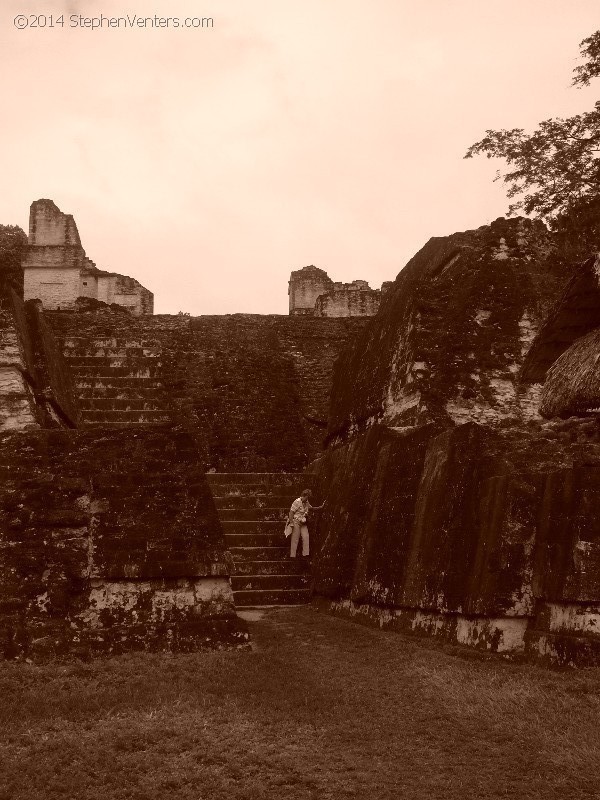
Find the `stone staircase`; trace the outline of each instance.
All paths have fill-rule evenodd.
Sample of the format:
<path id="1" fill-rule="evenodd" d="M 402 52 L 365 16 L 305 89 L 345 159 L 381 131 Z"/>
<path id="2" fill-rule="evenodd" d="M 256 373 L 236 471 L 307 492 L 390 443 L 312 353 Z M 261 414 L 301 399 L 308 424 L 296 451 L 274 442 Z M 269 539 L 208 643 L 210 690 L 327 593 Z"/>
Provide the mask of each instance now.
<path id="1" fill-rule="evenodd" d="M 227 549 L 232 553 L 235 564 L 235 571 L 231 579 L 235 602 L 237 607 L 298 604 L 309 602 L 311 592 L 310 564 L 305 559 L 298 557 L 293 561 L 289 556 L 289 540 L 284 537 L 284 525 L 291 504 L 305 486 L 307 478 L 301 474 L 284 473 L 210 473 L 207 476 L 224 532 Z"/>
<path id="2" fill-rule="evenodd" d="M 93 338 L 89 337 L 67 337 L 63 343 L 63 353 L 71 369 L 81 415 L 81 424 L 85 426 L 124 427 L 140 424 L 159 424 L 170 422 L 166 395 L 160 381 L 160 348 L 157 342 L 149 340 L 111 337 L 105 338 Z"/>

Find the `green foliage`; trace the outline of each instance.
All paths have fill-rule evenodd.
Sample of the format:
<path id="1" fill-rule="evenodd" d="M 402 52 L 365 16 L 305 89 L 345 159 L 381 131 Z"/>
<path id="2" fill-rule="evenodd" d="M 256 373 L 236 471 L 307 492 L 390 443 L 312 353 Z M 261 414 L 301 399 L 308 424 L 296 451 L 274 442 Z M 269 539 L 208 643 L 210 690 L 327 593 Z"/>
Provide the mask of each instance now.
<path id="1" fill-rule="evenodd" d="M 528 136 L 523 129 L 487 131 L 484 138 L 470 147 L 465 157 L 469 158 L 478 154 L 485 154 L 488 158 L 497 157 L 504 158 L 509 168 L 505 173 L 498 172 L 496 179 L 502 179 L 508 186 L 507 197 L 512 198 L 524 195 L 509 206 L 510 213 L 522 210 L 542 218 L 550 218 L 566 212 L 571 205 L 599 195 L 600 163 L 597 156 L 600 151 L 600 100 L 592 111 L 564 119 L 551 119 L 541 122 L 537 130 Z"/>
<path id="2" fill-rule="evenodd" d="M 572 202 L 567 210 L 550 220 L 550 227 L 554 234 L 558 247 L 558 257 L 565 265 L 581 261 L 600 248 L 600 195 Z"/>
<path id="3" fill-rule="evenodd" d="M 21 228 L 17 226 L 0 224 L 0 298 L 6 297 L 10 288 L 14 289 L 19 296 L 23 297 L 23 274 L 21 266 L 22 253 L 27 241 L 27 236 Z"/>
<path id="4" fill-rule="evenodd" d="M 590 252 L 588 244 L 594 241 L 596 247 L 599 240 L 598 212 L 600 208 L 600 100 L 592 110 L 570 117 L 544 120 L 531 135 L 519 128 L 508 130 L 487 130 L 485 136 L 468 149 L 465 158 L 483 154 L 488 158 L 504 158 L 508 167 L 503 171 L 498 171 L 495 180 L 501 180 L 508 186 L 507 195 L 512 201 L 509 206 L 509 215 L 521 211 L 543 219 L 562 236 L 567 249 L 578 258 L 581 252 Z M 586 62 L 575 69 L 574 85 L 588 85 L 592 79 L 600 75 L 600 30 L 580 43 L 580 51 Z"/>
<path id="5" fill-rule="evenodd" d="M 575 75 L 573 81 L 573 85 L 580 85 L 587 86 L 594 77 L 600 76 L 600 30 L 596 32 L 581 42 L 580 47 L 581 54 L 587 59 L 587 62 L 576 67 L 574 71 Z"/>

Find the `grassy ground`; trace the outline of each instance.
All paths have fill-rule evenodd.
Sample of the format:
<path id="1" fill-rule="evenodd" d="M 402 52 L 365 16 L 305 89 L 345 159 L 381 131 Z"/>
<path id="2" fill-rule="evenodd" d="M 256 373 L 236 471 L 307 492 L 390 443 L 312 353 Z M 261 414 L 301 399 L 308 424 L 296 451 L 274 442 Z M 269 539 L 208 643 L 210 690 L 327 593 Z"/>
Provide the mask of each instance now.
<path id="1" fill-rule="evenodd" d="M 562 800 L 600 797 L 600 670 L 560 673 L 488 660 L 459 657 L 439 647 L 360 626 L 303 608 L 272 611 L 252 626 L 257 645 L 255 651 L 173 656 L 138 655 L 67 666 L 0 665 L 0 800 L 134 800 L 235 800 L 264 798 L 338 800 L 342 798 L 456 800 L 499 798 Z"/>

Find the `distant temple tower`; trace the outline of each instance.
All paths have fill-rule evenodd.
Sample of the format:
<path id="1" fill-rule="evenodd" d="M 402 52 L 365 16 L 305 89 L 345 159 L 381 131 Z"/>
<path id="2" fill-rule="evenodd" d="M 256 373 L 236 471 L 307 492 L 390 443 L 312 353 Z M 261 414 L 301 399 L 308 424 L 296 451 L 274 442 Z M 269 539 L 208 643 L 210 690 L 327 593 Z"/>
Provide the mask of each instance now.
<path id="1" fill-rule="evenodd" d="M 46 309 L 74 309 L 77 298 L 82 297 L 92 298 L 109 304 L 113 303 L 126 307 L 137 315 L 153 313 L 153 294 L 134 279 L 119 274 L 98 269 L 86 255 L 81 243 L 76 224 L 72 215 L 62 213 L 52 200 L 42 199 L 33 202 L 30 211 L 28 243 L 22 261 L 24 276 L 24 299 L 40 299 Z"/>
<path id="2" fill-rule="evenodd" d="M 289 315 L 314 315 L 314 309 L 318 297 L 332 289 L 334 284 L 325 271 L 312 265 L 291 272 L 288 291 L 289 297 Z"/>
<path id="3" fill-rule="evenodd" d="M 362 317 L 375 315 L 379 308 L 382 297 L 393 282 L 385 282 L 379 290 L 370 288 L 368 281 L 356 280 L 351 283 L 333 282 L 324 270 L 311 265 L 292 272 L 289 281 L 289 315 L 302 315 L 320 317 Z"/>

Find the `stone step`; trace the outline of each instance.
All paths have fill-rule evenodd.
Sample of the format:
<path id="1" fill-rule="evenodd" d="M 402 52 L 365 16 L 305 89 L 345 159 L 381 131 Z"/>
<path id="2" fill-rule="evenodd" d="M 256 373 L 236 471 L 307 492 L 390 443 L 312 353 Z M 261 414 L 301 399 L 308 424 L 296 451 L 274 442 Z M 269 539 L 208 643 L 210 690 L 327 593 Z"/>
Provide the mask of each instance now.
<path id="1" fill-rule="evenodd" d="M 257 521 L 237 520 L 235 521 L 222 521 L 221 524 L 225 535 L 232 534 L 249 534 L 262 533 L 283 534 L 284 527 L 280 521 Z"/>
<path id="2" fill-rule="evenodd" d="M 256 496 L 260 495 L 271 496 L 275 496 L 282 495 L 293 500 L 298 497 L 303 489 L 308 488 L 304 483 L 302 479 L 298 479 L 295 484 L 288 485 L 284 484 L 270 484 L 266 483 L 248 484 L 212 484 L 211 488 L 214 498 L 222 498 L 240 496 Z"/>
<path id="3" fill-rule="evenodd" d="M 272 574 L 268 575 L 258 575 L 254 576 L 246 575 L 233 575 L 231 578 L 231 584 L 234 592 L 256 590 L 293 590 L 310 588 L 311 579 L 310 575 L 302 574 L 293 574 L 275 575 Z"/>
<path id="4" fill-rule="evenodd" d="M 120 366 L 99 365 L 97 366 L 82 365 L 70 364 L 71 368 L 77 381 L 86 378 L 137 378 L 155 378 L 160 369 L 160 365 L 146 360 L 136 365 Z"/>
<path id="5" fill-rule="evenodd" d="M 305 589 L 295 589 L 287 590 L 283 589 L 275 590 L 239 590 L 234 592 L 234 600 L 237 607 L 279 605 L 296 605 L 305 604 L 310 601 L 311 593 L 311 588 Z"/>
<path id="6" fill-rule="evenodd" d="M 75 387 L 79 390 L 86 389 L 109 389 L 119 391 L 126 391 L 129 389 L 142 392 L 153 389 L 157 390 L 162 388 L 163 384 L 159 379 L 153 378 L 134 376 L 81 376 L 75 375 L 74 378 Z"/>
<path id="7" fill-rule="evenodd" d="M 274 521 L 280 521 L 283 523 L 287 517 L 290 508 L 264 507 L 266 508 L 236 509 L 221 509 L 219 515 L 221 521 L 241 521 L 246 520 L 251 521 L 255 520 Z M 95 412 L 86 412 L 90 414 Z M 129 412 L 120 412 L 125 414 Z"/>
<path id="8" fill-rule="evenodd" d="M 245 548 L 235 547 L 229 547 L 228 549 L 232 556 L 235 562 L 268 561 L 280 561 L 289 556 L 289 546 L 284 546 L 280 547 L 249 547 Z"/>
<path id="9" fill-rule="evenodd" d="M 147 398 L 143 396 L 120 398 L 113 398 L 83 397 L 79 396 L 79 407 L 81 411 L 104 410 L 126 411 L 133 410 L 165 410 L 165 404 L 159 402 L 158 398 L 154 397 Z"/>
<path id="10" fill-rule="evenodd" d="M 103 472 L 96 475 L 94 479 L 94 485 L 95 489 L 103 489 L 120 488 L 124 489 L 128 487 L 135 488 L 139 487 L 140 479 L 140 473 L 123 473 L 115 471 L 113 472 Z M 174 480 L 163 473 L 147 472 L 143 472 L 142 477 L 145 489 L 168 491 L 170 497 L 180 496 L 183 500 L 187 495 L 187 487 L 183 488 L 179 480 Z"/>
<path id="11" fill-rule="evenodd" d="M 310 600 L 312 582 L 309 562 L 299 557 L 293 560 L 289 558 L 289 540 L 284 537 L 284 527 L 291 503 L 310 482 L 303 473 L 210 473 L 206 475 L 223 528 L 226 546 L 234 561 L 234 568 L 231 580 L 235 603 L 238 607 L 304 604 Z"/>
<path id="12" fill-rule="evenodd" d="M 130 420 L 126 421 L 83 421 L 83 427 L 88 428 L 106 428 L 123 430 L 128 429 L 136 430 L 144 426 L 151 428 L 162 426 L 172 426 L 172 421 L 170 418 L 166 420 L 160 420 L 152 422 Z"/>
<path id="13" fill-rule="evenodd" d="M 149 339 L 142 336 L 120 337 L 108 337 L 96 336 L 90 334 L 86 336 L 66 336 L 62 342 L 62 347 L 66 349 L 91 347 L 110 348 L 151 347 L 161 348 L 161 343 L 156 339 Z"/>
<path id="14" fill-rule="evenodd" d="M 296 494 L 287 492 L 289 493 L 243 494 L 230 494 L 223 496 L 213 496 L 217 508 L 224 511 L 234 509 L 245 509 L 275 507 L 289 509 L 291 505 L 296 498 Z"/>
<path id="15" fill-rule="evenodd" d="M 6 484 L 15 480 L 22 480 L 23 476 L 28 479 L 39 470 L 40 463 L 39 457 L 25 460 L 20 458 L 18 462 L 12 465 L 4 465 L 0 466 L 0 482 Z M 21 486 L 19 492 L 23 491 Z"/>
<path id="16" fill-rule="evenodd" d="M 258 473 L 254 472 L 240 473 L 215 473 L 207 473 L 207 479 L 211 485 L 239 485 L 254 484 L 288 486 L 296 485 L 297 481 L 303 479 L 303 473 Z"/>
<path id="17" fill-rule="evenodd" d="M 162 353 L 162 348 L 158 347 L 153 348 L 137 346 L 125 347 L 97 347 L 91 344 L 90 346 L 74 348 L 67 348 L 63 349 L 63 355 L 69 359 L 96 358 L 130 358 L 134 357 L 141 358 L 149 357 L 152 358 L 159 357 Z"/>
<path id="18" fill-rule="evenodd" d="M 289 575 L 298 574 L 309 575 L 309 565 L 303 558 L 290 559 L 289 557 L 283 560 L 266 561 L 236 561 L 234 575 L 248 575 L 252 576 L 265 575 Z"/>
<path id="19" fill-rule="evenodd" d="M 280 530 L 274 532 L 245 534 L 225 534 L 225 542 L 228 549 L 233 548 L 276 547 L 285 546 L 286 538 L 283 532 L 283 525 L 280 525 Z"/>
<path id="20" fill-rule="evenodd" d="M 147 400 L 151 399 L 160 400 L 166 399 L 167 395 L 164 389 L 150 386 L 145 389 L 143 384 L 140 386 L 131 387 L 113 386 L 93 386 L 95 387 L 82 386 L 78 388 L 78 395 L 80 402 L 87 399 L 100 400 L 129 400 L 135 398 Z"/>
<path id="21" fill-rule="evenodd" d="M 103 367 L 115 368 L 120 367 L 127 367 L 133 369 L 139 369 L 148 365 L 160 366 L 160 360 L 156 357 L 133 356 L 129 357 L 84 356 L 80 357 L 70 356 L 68 362 L 72 368 L 79 369 L 87 367 L 95 369 Z"/>
<path id="22" fill-rule="evenodd" d="M 147 410 L 141 409 L 128 411 L 120 410 L 84 410 L 81 414 L 81 419 L 86 425 L 91 424 L 101 425 L 114 423 L 127 424 L 135 423 L 140 424 L 153 424 L 170 422 L 171 418 L 170 414 L 164 410 L 157 409 Z"/>

